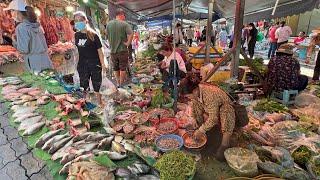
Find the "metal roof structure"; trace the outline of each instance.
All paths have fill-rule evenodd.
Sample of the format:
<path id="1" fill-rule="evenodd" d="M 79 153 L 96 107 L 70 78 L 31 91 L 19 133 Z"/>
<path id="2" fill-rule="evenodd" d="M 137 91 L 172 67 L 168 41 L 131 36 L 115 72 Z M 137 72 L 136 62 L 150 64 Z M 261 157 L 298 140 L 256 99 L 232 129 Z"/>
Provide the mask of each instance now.
<path id="1" fill-rule="evenodd" d="M 274 16 L 272 12 L 277 0 L 246 0 L 244 21 L 247 22 L 286 16 L 291 15 L 302 13 L 311 10 L 315 8 L 319 8 L 320 0 L 279 0 Z M 173 7 L 172 0 L 104 0 L 116 6 L 124 8 L 139 19 L 142 20 L 146 20 L 150 18 L 160 17 L 168 15 L 172 15 Z M 177 14 L 181 15 L 182 9 L 189 14 L 193 14 L 193 17 L 198 17 L 202 18 L 207 16 L 208 8 L 208 0 L 176 0 L 176 10 Z M 229 18 L 229 19 L 234 17 L 235 11 L 236 0 L 215 0 L 214 8 L 215 16 Z M 199 15 L 194 15 L 198 13 Z"/>

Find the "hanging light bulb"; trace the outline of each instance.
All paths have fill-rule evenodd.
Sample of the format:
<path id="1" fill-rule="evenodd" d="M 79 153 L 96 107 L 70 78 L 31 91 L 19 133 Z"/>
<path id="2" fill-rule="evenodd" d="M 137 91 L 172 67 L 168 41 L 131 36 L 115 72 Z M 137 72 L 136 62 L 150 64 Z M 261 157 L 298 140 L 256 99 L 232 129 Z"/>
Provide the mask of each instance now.
<path id="1" fill-rule="evenodd" d="M 37 8 L 34 9 L 35 14 L 39 17 L 41 16 L 41 11 Z"/>
<path id="2" fill-rule="evenodd" d="M 74 7 L 69 5 L 70 6 L 68 6 L 64 9 L 68 12 L 73 12 L 74 11 Z"/>

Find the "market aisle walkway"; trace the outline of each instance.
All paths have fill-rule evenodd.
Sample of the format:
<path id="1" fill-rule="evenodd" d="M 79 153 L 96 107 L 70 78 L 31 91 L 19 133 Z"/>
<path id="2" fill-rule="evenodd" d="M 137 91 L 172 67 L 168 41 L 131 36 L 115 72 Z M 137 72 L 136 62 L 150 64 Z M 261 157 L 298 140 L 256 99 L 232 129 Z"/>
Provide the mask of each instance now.
<path id="1" fill-rule="evenodd" d="M 28 147 L 23 138 L 19 136 L 17 130 L 9 125 L 8 113 L 7 109 L 2 102 L 0 105 L 0 179 L 3 180 L 51 180 L 53 179 L 44 163 L 37 158 L 32 155 L 32 149 L 28 148 Z"/>

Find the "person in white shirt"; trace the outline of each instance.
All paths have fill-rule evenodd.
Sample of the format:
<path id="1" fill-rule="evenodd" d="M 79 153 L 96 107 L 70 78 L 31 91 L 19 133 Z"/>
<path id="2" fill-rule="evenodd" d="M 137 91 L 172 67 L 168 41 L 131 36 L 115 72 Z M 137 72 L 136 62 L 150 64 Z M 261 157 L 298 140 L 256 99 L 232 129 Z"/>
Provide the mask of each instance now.
<path id="1" fill-rule="evenodd" d="M 288 42 L 288 41 L 291 35 L 292 35 L 292 31 L 290 27 L 288 26 L 286 26 L 286 22 L 284 21 L 283 21 L 279 24 L 281 25 L 276 31 L 275 35 L 275 39 L 279 39 L 277 41 L 277 49 L 283 44 L 289 43 Z"/>
<path id="2" fill-rule="evenodd" d="M 194 32 L 192 28 L 192 26 L 190 26 L 186 33 L 187 37 L 188 45 L 190 47 L 192 47 L 192 43 L 194 38 Z"/>
<path id="3" fill-rule="evenodd" d="M 183 43 L 183 40 L 182 27 L 180 23 L 177 23 L 176 27 L 175 28 L 175 40 L 177 45 L 179 45 Z"/>
<path id="4" fill-rule="evenodd" d="M 179 53 L 177 52 L 174 53 L 172 47 L 169 45 L 163 45 L 160 49 L 160 54 L 161 54 L 166 57 L 165 58 L 160 64 L 160 70 L 162 74 L 163 79 L 161 79 L 165 82 L 169 80 L 169 79 L 173 77 L 174 60 L 176 60 L 177 66 L 178 67 L 177 74 L 178 80 L 184 78 L 187 72 L 185 63 L 183 59 Z"/>

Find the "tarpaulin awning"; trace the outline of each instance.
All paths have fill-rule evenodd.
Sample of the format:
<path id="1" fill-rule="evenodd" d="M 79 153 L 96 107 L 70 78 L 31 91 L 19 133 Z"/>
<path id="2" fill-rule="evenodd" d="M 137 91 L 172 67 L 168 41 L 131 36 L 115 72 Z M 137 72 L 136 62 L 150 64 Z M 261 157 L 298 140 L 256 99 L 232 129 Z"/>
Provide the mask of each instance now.
<path id="1" fill-rule="evenodd" d="M 146 27 L 150 28 L 153 27 L 159 26 L 164 27 L 170 26 L 172 25 L 172 21 L 170 20 L 164 20 L 164 21 L 162 20 L 160 21 L 156 21 L 146 22 Z"/>
<path id="2" fill-rule="evenodd" d="M 244 21 L 249 22 L 256 21 L 264 19 L 268 19 L 287 16 L 301 13 L 312 10 L 319 7 L 320 0 L 280 0 L 276 10 L 274 16 L 272 16 L 272 12 L 274 5 L 275 7 L 276 0 L 245 0 L 245 12 Z M 229 18 L 233 18 L 235 16 L 235 12 L 236 0 L 215 0 L 214 9 L 218 14 L 221 14 L 221 17 Z M 193 0 L 189 7 L 190 11 L 206 13 L 208 9 L 208 0 Z"/>

